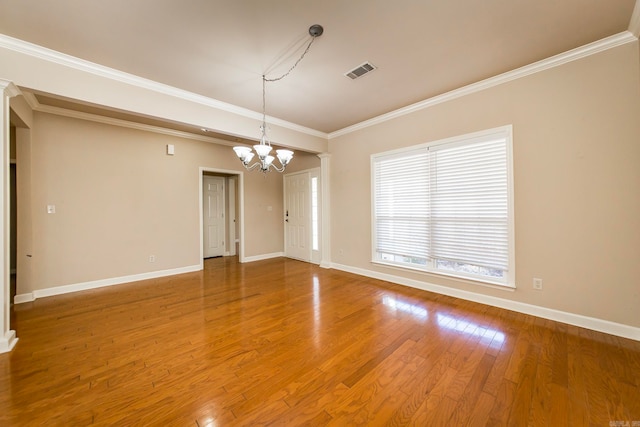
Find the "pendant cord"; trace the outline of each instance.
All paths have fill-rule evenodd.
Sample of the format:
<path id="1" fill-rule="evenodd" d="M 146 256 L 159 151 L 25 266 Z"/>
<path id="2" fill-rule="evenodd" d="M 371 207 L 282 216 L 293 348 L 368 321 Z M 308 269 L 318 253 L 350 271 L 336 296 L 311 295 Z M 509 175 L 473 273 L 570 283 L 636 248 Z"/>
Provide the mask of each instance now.
<path id="1" fill-rule="evenodd" d="M 262 106 L 263 118 L 262 122 L 263 130 L 263 135 L 266 134 L 266 82 L 267 80 L 265 75 L 263 73 L 262 78 Z"/>
<path id="2" fill-rule="evenodd" d="M 308 52 L 315 39 L 318 36 L 312 36 L 312 38 L 304 51 L 298 59 L 292 66 L 288 71 L 279 77 L 270 79 L 267 79 L 265 75 L 263 75 L 263 80 L 266 82 L 273 82 L 281 80 L 289 75 L 298 65 Z"/>
<path id="3" fill-rule="evenodd" d="M 304 51 L 294 64 L 290 68 L 289 70 L 282 75 L 276 78 L 267 78 L 265 74 L 262 75 L 262 111 L 263 115 L 262 126 L 262 140 L 266 142 L 270 146 L 270 142 L 266 137 L 266 82 L 275 82 L 281 80 L 289 75 L 298 65 L 308 52 L 310 48 L 317 36 L 313 35 L 306 47 Z"/>
<path id="4" fill-rule="evenodd" d="M 286 167 L 290 162 L 294 154 L 293 151 L 286 149 L 277 149 L 275 155 L 268 154 L 272 151 L 271 143 L 267 135 L 266 108 L 266 88 L 267 82 L 275 82 L 281 80 L 289 75 L 299 64 L 309 51 L 316 37 L 322 35 L 323 31 L 322 26 L 316 24 L 309 27 L 309 34 L 311 38 L 303 52 L 295 62 L 285 73 L 278 77 L 274 78 L 267 78 L 265 70 L 262 75 L 262 116 L 261 135 L 259 144 L 253 146 L 255 153 L 249 147 L 243 146 L 237 146 L 233 148 L 245 169 L 250 170 L 259 170 L 265 174 L 272 169 L 280 173 L 284 172 Z M 257 153 L 257 161 L 251 165 L 252 160 Z M 276 158 L 280 165 L 280 167 L 273 163 Z"/>

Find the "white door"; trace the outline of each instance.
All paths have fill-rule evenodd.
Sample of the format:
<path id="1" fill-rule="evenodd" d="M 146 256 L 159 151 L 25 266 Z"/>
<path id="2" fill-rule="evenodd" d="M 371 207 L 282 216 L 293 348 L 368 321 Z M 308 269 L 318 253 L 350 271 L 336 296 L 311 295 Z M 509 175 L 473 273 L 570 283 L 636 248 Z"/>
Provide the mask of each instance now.
<path id="1" fill-rule="evenodd" d="M 224 187 L 225 180 L 223 177 L 205 176 L 203 178 L 203 254 L 204 258 L 223 256 L 225 253 L 225 217 L 224 219 L 225 206 L 224 202 L 225 198 Z"/>
<path id="2" fill-rule="evenodd" d="M 309 172 L 290 175 L 285 176 L 285 256 L 306 261 L 311 261 L 310 231 L 311 217 L 310 215 Z"/>

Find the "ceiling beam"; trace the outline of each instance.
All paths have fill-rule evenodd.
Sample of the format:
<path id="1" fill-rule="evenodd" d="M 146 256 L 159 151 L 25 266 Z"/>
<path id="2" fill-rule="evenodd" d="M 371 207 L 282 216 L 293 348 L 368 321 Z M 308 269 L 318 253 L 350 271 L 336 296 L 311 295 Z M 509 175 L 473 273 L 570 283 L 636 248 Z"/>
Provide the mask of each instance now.
<path id="1" fill-rule="evenodd" d="M 243 139 L 259 140 L 262 117 L 259 113 L 146 79 L 96 64 L 0 34 L 0 61 L 3 65 L 0 77 L 24 88 L 69 98 L 83 102 L 166 120 L 187 124 Z M 328 143 L 327 134 L 274 118 L 268 118 L 272 143 L 284 147 L 315 153 L 326 152 Z"/>

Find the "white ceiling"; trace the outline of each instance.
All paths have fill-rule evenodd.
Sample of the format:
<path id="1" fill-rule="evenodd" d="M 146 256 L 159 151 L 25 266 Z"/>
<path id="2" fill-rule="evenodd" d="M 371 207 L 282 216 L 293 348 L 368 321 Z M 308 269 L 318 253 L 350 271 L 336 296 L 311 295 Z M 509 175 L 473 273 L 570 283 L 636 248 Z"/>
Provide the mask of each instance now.
<path id="1" fill-rule="evenodd" d="M 0 0 L 0 33 L 119 70 L 259 112 L 262 108 L 261 75 L 275 77 L 287 71 L 309 40 L 308 27 L 320 23 L 326 31 L 314 43 L 308 55 L 288 77 L 267 86 L 267 114 L 303 126 L 329 133 L 399 108 L 628 30 L 636 0 L 236 0 L 82 0 Z M 367 60 L 379 68 L 363 78 L 352 81 L 342 74 Z"/>

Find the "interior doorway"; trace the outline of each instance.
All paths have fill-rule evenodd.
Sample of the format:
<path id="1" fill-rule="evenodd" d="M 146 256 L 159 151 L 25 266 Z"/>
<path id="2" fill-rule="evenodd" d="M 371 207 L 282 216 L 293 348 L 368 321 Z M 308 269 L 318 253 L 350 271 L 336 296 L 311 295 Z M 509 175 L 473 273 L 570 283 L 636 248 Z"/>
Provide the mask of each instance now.
<path id="1" fill-rule="evenodd" d="M 226 239 L 225 212 L 226 178 L 219 176 L 203 175 L 203 192 L 202 196 L 203 200 L 203 258 L 209 258 L 213 257 L 224 256 L 226 251 Z"/>
<path id="2" fill-rule="evenodd" d="M 17 291 L 16 287 L 17 279 L 16 275 L 17 273 L 17 199 L 16 178 L 17 174 L 15 157 L 12 157 L 10 165 L 10 235 L 10 304 L 13 305 Z"/>
<path id="3" fill-rule="evenodd" d="M 239 255 L 239 261 L 243 263 L 244 257 L 243 232 L 243 180 L 240 172 L 200 167 L 200 242 L 201 260 L 208 258 L 222 256 L 232 256 Z"/>

